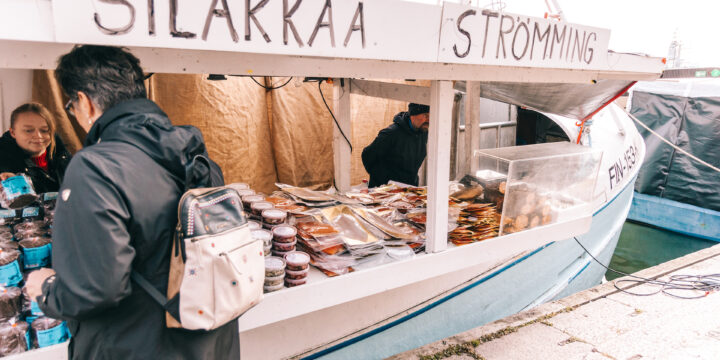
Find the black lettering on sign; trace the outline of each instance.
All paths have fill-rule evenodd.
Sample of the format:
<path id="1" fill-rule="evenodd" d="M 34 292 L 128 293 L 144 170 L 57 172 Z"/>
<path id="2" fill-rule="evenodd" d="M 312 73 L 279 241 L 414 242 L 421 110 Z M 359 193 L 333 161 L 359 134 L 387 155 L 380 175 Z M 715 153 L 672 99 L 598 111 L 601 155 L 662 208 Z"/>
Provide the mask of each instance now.
<path id="1" fill-rule="evenodd" d="M 553 59 L 552 58 L 554 51 L 554 47 L 555 43 L 561 44 L 560 53 L 560 57 L 562 57 L 562 54 L 565 43 L 566 27 L 564 24 L 562 30 L 562 35 L 558 35 L 558 25 L 554 23 L 553 28 L 553 32 L 552 36 L 550 40 L 551 45 L 550 50 L 550 54 L 549 59 Z"/>
<path id="2" fill-rule="evenodd" d="M 245 28 L 245 40 L 250 42 L 251 38 L 251 29 L 250 20 L 252 19 L 258 29 L 267 43 L 271 42 L 270 36 L 266 33 L 256 17 L 255 14 L 260 10 L 267 4 L 269 0 L 261 0 L 256 6 L 251 9 L 251 0 L 246 0 L 246 5 Z"/>
<path id="3" fill-rule="evenodd" d="M 498 36 L 498 43 L 496 49 L 496 60 L 499 56 L 499 52 L 501 45 L 502 47 L 503 58 L 507 58 L 505 47 L 504 35 L 510 33 L 514 30 L 515 26 L 515 22 L 512 16 L 507 15 L 503 15 L 500 20 Z M 504 31 L 503 30 L 503 24 L 506 19 L 509 19 L 511 23 L 510 28 Z"/>
<path id="4" fill-rule="evenodd" d="M 184 38 L 188 39 L 197 37 L 196 34 L 191 32 L 185 32 L 177 30 L 177 20 L 178 4 L 178 0 L 170 0 L 170 33 L 173 37 Z"/>
<path id="5" fill-rule="evenodd" d="M 295 39 L 299 46 L 299 47 L 303 47 L 304 45 L 291 18 L 297 10 L 303 0 L 297 0 L 290 10 L 288 12 L 288 0 L 283 0 L 283 41 L 286 46 L 288 43 L 288 26 L 292 32 Z"/>
<path id="6" fill-rule="evenodd" d="M 570 58 L 571 63 L 575 61 L 575 54 L 577 49 L 577 60 L 582 63 L 582 57 L 586 47 L 587 47 L 587 35 L 586 31 L 583 31 L 582 39 L 580 39 L 579 30 L 575 28 L 575 39 L 573 43 L 572 53 Z"/>
<path id="7" fill-rule="evenodd" d="M 486 57 L 485 56 L 487 42 L 487 38 L 489 31 L 489 26 L 490 18 L 493 17 L 499 17 L 499 15 L 497 12 L 493 12 L 488 10 L 482 10 L 481 14 L 486 17 L 485 30 L 485 36 L 483 41 L 483 45 L 482 58 Z"/>
<path id="8" fill-rule="evenodd" d="M 515 31 L 512 42 L 511 49 L 512 54 L 515 59 L 519 60 L 524 57 L 527 52 L 528 47 L 530 39 L 529 31 L 526 23 L 520 21 L 520 18 L 518 18 L 518 24 Z M 521 27 L 524 29 L 524 37 L 525 41 L 522 54 L 518 55 L 516 53 L 516 43 Z"/>
<path id="9" fill-rule="evenodd" d="M 318 18 L 316 25 L 307 44 L 311 47 L 318 32 L 321 27 L 328 27 L 332 47 L 335 47 L 332 8 L 331 0 L 326 0 L 325 5 L 323 8 L 322 12 Z M 323 22 L 326 12 L 328 15 L 328 22 Z"/>
<path id="10" fill-rule="evenodd" d="M 588 44 L 587 44 L 584 56 L 584 60 L 588 65 L 592 61 L 594 53 L 594 48 L 590 47 L 589 48 L 590 39 L 591 35 L 593 37 L 593 41 L 597 41 L 597 35 L 594 31 L 588 35 Z"/>
<path id="11" fill-rule="evenodd" d="M 344 47 L 347 47 L 352 33 L 355 31 L 360 31 L 361 35 L 361 41 L 363 50 L 365 47 L 365 41 L 364 22 L 363 7 L 363 3 L 364 2 L 360 1 L 357 8 L 353 18 L 351 22 L 350 28 L 348 30 L 344 43 Z M 359 17 L 360 24 L 356 25 Z"/>
<path id="12" fill-rule="evenodd" d="M 135 7 L 126 0 L 98 0 L 108 4 L 121 5 L 126 6 L 130 13 L 130 19 L 128 23 L 124 26 L 113 28 L 106 27 L 101 24 L 100 16 L 96 11 L 94 14 L 94 20 L 97 27 L 104 33 L 108 35 L 119 35 L 127 33 L 133 28 L 135 20 Z"/>
<path id="13" fill-rule="evenodd" d="M 206 42 L 211 22 L 214 17 L 225 18 L 227 23 L 232 40 L 236 43 L 239 41 L 238 35 L 233 25 L 231 14 L 226 0 L 221 0 L 221 2 L 223 9 L 216 9 L 217 4 L 218 0 L 212 0 L 206 19 L 204 29 L 202 35 L 202 39 Z"/>
<path id="14" fill-rule="evenodd" d="M 151 36 L 155 36 L 155 15 L 154 0 L 147 0 L 148 12 L 148 34 Z"/>
<path id="15" fill-rule="evenodd" d="M 457 44 L 454 44 L 453 47 L 454 52 L 457 57 L 462 58 L 466 57 L 469 53 L 471 45 L 471 37 L 468 31 L 467 31 L 461 27 L 462 22 L 467 16 L 476 15 L 476 10 L 467 10 L 460 15 L 456 21 L 457 30 L 466 37 L 468 42 L 467 49 L 462 54 L 458 53 Z"/>
<path id="16" fill-rule="evenodd" d="M 549 40 L 551 26 L 549 23 L 543 34 L 541 34 L 538 23 L 536 21 L 534 24 L 532 43 L 530 53 L 530 58 L 532 61 L 536 36 L 538 37 L 538 42 L 542 42 L 547 38 L 545 44 L 543 56 L 543 60 L 546 58 L 547 46 L 550 41 Z"/>

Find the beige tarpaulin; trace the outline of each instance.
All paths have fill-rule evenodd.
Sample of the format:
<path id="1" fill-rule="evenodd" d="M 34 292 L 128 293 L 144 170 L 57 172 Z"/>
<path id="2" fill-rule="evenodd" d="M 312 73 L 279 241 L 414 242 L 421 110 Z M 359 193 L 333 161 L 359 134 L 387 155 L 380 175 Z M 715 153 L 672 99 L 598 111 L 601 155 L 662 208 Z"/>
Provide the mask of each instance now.
<path id="1" fill-rule="evenodd" d="M 230 77 L 221 81 L 208 81 L 206 75 L 156 74 L 147 82 L 149 95 L 168 115 L 175 125 L 194 125 L 202 131 L 211 157 L 222 167 L 226 182 L 248 182 L 256 191 L 269 192 L 275 189 L 274 182 L 280 182 L 300 186 L 332 184 L 334 169 L 332 139 L 334 123 L 320 96 L 316 82 L 304 83 L 293 81 L 281 89 L 265 90 L 246 77 Z M 357 95 L 351 95 L 352 134 L 345 134 L 352 138 L 352 185 L 368 178 L 361 161 L 361 150 L 372 141 L 380 130 L 390 124 L 395 113 L 406 110 L 406 103 Z M 54 78 L 52 71 L 37 70 L 34 74 L 33 87 L 33 99 L 48 106 L 56 116 L 60 136 L 72 151 L 80 149 L 85 133 L 65 114 L 63 106 L 66 100 Z M 333 109 L 332 85 L 323 83 L 322 87 L 326 102 Z M 282 84 L 286 78 L 258 79 L 267 86 Z"/>

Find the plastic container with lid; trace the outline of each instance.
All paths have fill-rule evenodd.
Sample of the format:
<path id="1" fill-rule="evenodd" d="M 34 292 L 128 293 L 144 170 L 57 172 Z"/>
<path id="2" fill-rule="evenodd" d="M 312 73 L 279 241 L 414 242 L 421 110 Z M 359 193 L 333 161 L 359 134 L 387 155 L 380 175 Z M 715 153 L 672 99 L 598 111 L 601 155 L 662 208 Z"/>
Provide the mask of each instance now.
<path id="1" fill-rule="evenodd" d="M 284 258 L 285 255 L 291 251 L 285 251 L 277 250 L 273 248 L 272 251 L 273 256 Z"/>
<path id="2" fill-rule="evenodd" d="M 296 241 L 297 230 L 294 226 L 286 225 L 279 225 L 272 228 L 273 238 L 275 242 L 279 242 L 288 243 Z"/>
<path id="3" fill-rule="evenodd" d="M 296 271 L 302 270 L 307 268 L 310 261 L 310 257 L 307 253 L 299 251 L 294 251 L 285 255 L 284 258 L 289 269 Z"/>
<path id="4" fill-rule="evenodd" d="M 51 265 L 51 258 L 52 248 L 51 239 L 46 237 L 32 237 L 18 241 L 24 255 L 24 270 L 34 269 Z"/>
<path id="5" fill-rule="evenodd" d="M 245 190 L 250 189 L 249 185 L 246 183 L 239 182 L 235 183 L 229 184 L 226 186 L 237 190 Z"/>
<path id="6" fill-rule="evenodd" d="M 20 252 L 16 250 L 12 250 L 0 248 L 0 286 L 15 286 L 23 280 L 20 264 Z"/>
<path id="7" fill-rule="evenodd" d="M 251 231 L 255 230 L 259 230 L 262 229 L 262 225 L 258 222 L 253 220 L 248 220 L 248 224 Z"/>
<path id="8" fill-rule="evenodd" d="M 260 229 L 258 230 L 253 230 L 251 231 L 251 235 L 254 239 L 258 240 L 262 240 L 265 247 L 266 246 L 271 245 L 272 239 L 273 241 L 273 236 L 271 232 L 266 230 Z"/>
<path id="9" fill-rule="evenodd" d="M 54 319 L 43 316 L 34 320 L 31 325 L 33 336 L 33 344 L 40 348 L 55 345 L 66 341 L 69 339 L 70 335 L 69 331 L 65 322 L 60 320 Z"/>
<path id="10" fill-rule="evenodd" d="M 276 257 L 272 256 L 274 257 L 269 257 L 265 259 L 265 276 L 270 277 L 279 276 L 285 274 L 285 268 L 286 262 L 280 257 Z"/>
<path id="11" fill-rule="evenodd" d="M 45 225 L 44 221 L 38 221 L 40 220 L 36 221 L 27 221 L 21 222 L 15 225 L 14 226 L 13 228 L 16 233 L 21 232 L 28 232 L 33 231 L 44 230 L 45 229 Z"/>
<path id="12" fill-rule="evenodd" d="M 0 287 L 0 321 L 7 321 L 20 315 L 22 311 L 22 300 L 23 298 L 21 289 L 17 287 Z"/>
<path id="13" fill-rule="evenodd" d="M 267 286 L 272 286 L 283 283 L 285 276 L 286 275 L 279 275 L 277 276 L 271 276 L 273 277 L 266 276 L 264 280 L 264 285 Z"/>
<path id="14" fill-rule="evenodd" d="M 236 190 L 238 194 L 241 198 L 248 195 L 254 195 L 256 194 L 254 190 L 250 189 L 236 189 Z"/>
<path id="15" fill-rule="evenodd" d="M 270 209 L 262 211 L 261 215 L 264 223 L 270 226 L 277 225 L 281 224 L 286 222 L 287 216 L 287 212 L 283 210 L 277 209 Z"/>
<path id="16" fill-rule="evenodd" d="M 294 241 L 290 243 L 277 242 L 273 242 L 272 246 L 273 250 L 286 252 L 293 251 L 295 250 L 297 241 Z"/>
<path id="17" fill-rule="evenodd" d="M 272 203 L 265 201 L 256 201 L 258 202 L 253 202 L 251 205 L 251 210 L 252 214 L 258 217 L 260 217 L 262 212 L 274 208 L 274 206 Z"/>
<path id="18" fill-rule="evenodd" d="M 264 286 L 264 292 L 267 293 L 276 291 L 280 290 L 284 288 L 284 283 L 281 283 L 276 285 L 270 286 Z"/>
<path id="19" fill-rule="evenodd" d="M 307 280 L 306 278 L 296 279 L 291 279 L 286 277 L 285 280 L 285 286 L 290 287 L 298 286 L 301 285 L 305 284 Z"/>
<path id="20" fill-rule="evenodd" d="M 31 348 L 30 336 L 28 323 L 23 321 L 16 321 L 12 320 L 4 323 L 0 323 L 0 357 L 2 357 L 13 354 L 23 353 Z"/>
<path id="21" fill-rule="evenodd" d="M 253 195 L 248 195 L 242 196 L 242 201 L 244 210 L 248 212 L 251 208 L 251 204 L 255 202 L 262 201 L 266 198 L 262 195 L 256 194 L 251 194 Z"/>
<path id="22" fill-rule="evenodd" d="M 286 276 L 285 274 L 286 279 L 292 279 L 294 280 L 306 278 L 308 274 L 309 270 L 307 267 L 306 269 L 298 271 L 294 271 L 292 270 L 286 269 Z"/>
<path id="23" fill-rule="evenodd" d="M 265 257 L 267 257 L 271 256 L 272 253 L 271 252 L 272 247 L 271 245 L 263 248 L 263 252 Z"/>

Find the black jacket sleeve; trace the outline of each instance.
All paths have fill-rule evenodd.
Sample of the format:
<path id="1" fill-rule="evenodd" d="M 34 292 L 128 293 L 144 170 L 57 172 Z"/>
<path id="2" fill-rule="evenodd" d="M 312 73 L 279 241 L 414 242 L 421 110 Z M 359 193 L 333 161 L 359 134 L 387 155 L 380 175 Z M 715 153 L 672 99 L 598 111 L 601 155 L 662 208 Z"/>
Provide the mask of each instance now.
<path id="1" fill-rule="evenodd" d="M 52 258 L 56 276 L 48 279 L 43 285 L 43 294 L 39 299 L 39 306 L 49 317 L 81 320 L 115 306 L 131 293 L 130 277 L 131 266 L 136 250 L 131 246 L 128 228 L 130 214 L 122 194 L 111 180 L 123 176 L 100 156 L 85 151 L 75 156 L 68 169 L 64 184 L 59 193 L 53 236 Z M 137 189 L 144 192 L 148 189 Z"/>
<path id="2" fill-rule="evenodd" d="M 386 181 L 388 169 L 385 169 L 385 163 L 382 158 L 387 157 L 392 148 L 393 132 L 391 128 L 387 128 L 380 131 L 372 143 L 363 149 L 362 156 L 363 165 L 370 176 L 377 179 L 377 180 Z"/>

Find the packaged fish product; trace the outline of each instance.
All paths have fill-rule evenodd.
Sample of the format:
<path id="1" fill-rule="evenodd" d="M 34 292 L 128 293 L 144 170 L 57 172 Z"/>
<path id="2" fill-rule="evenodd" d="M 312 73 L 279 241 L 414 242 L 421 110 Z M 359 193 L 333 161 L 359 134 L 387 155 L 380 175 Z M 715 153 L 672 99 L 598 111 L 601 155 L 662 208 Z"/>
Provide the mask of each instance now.
<path id="1" fill-rule="evenodd" d="M 54 211 L 56 204 L 58 193 L 56 192 L 49 192 L 41 194 L 40 198 L 42 206 L 46 213 L 49 211 Z"/>
<path id="2" fill-rule="evenodd" d="M 42 316 L 34 320 L 31 325 L 32 332 L 33 346 L 36 347 L 41 348 L 58 344 L 67 341 L 70 337 L 69 331 L 65 322 L 60 320 Z"/>
<path id="3" fill-rule="evenodd" d="M 7 209 L 0 209 L 0 225 L 7 226 L 11 226 L 16 223 L 17 219 L 17 213 L 15 210 Z"/>
<path id="4" fill-rule="evenodd" d="M 262 225 L 258 222 L 253 220 L 248 220 L 248 224 L 251 231 L 255 230 L 259 230 L 262 229 Z"/>
<path id="5" fill-rule="evenodd" d="M 257 229 L 259 230 L 251 230 L 251 236 L 255 239 L 262 240 L 265 247 L 271 245 L 273 238 L 273 234 L 269 231 L 261 229 Z"/>
<path id="6" fill-rule="evenodd" d="M 7 321 L 20 315 L 22 311 L 22 292 L 20 288 L 16 287 L 0 287 L 0 321 Z"/>
<path id="7" fill-rule="evenodd" d="M 31 179 L 26 174 L 21 174 L 14 176 L 0 182 L 0 205 L 5 208 L 12 209 L 20 209 L 36 201 L 37 195 L 34 189 Z"/>
<path id="8" fill-rule="evenodd" d="M 256 193 L 254 190 L 250 189 L 236 189 L 236 190 L 241 198 L 244 196 L 249 195 L 255 195 Z"/>
<path id="9" fill-rule="evenodd" d="M 307 253 L 299 251 L 294 251 L 285 255 L 284 259 L 286 263 L 289 270 L 298 271 L 303 270 L 301 269 L 306 269 L 310 261 L 310 257 Z"/>
<path id="10" fill-rule="evenodd" d="M 280 225 L 272 228 L 272 232 L 273 236 L 275 242 L 288 243 L 295 242 L 296 240 L 297 231 L 295 227 L 288 225 Z"/>
<path id="11" fill-rule="evenodd" d="M 264 285 L 267 286 L 273 286 L 284 283 L 283 282 L 285 277 L 285 275 L 280 275 L 278 276 L 269 277 L 267 275 L 264 280 Z"/>
<path id="12" fill-rule="evenodd" d="M 20 252 L 16 250 L 12 250 L 0 248 L 0 286 L 16 286 L 23 280 L 20 262 Z"/>
<path id="13" fill-rule="evenodd" d="M 9 250 L 14 250 L 19 251 L 19 245 L 17 241 L 0 239 L 0 249 Z"/>
<path id="14" fill-rule="evenodd" d="M 287 212 L 282 210 L 276 209 L 268 209 L 261 212 L 262 219 L 264 224 L 271 228 L 273 226 L 281 224 L 286 222 L 287 216 Z"/>
<path id="15" fill-rule="evenodd" d="M 272 250 L 272 255 L 276 257 L 280 257 L 282 258 L 290 251 L 284 251 L 273 249 Z"/>
<path id="16" fill-rule="evenodd" d="M 13 238 L 13 233 L 10 227 L 6 226 L 0 226 L 0 242 L 3 241 L 11 241 Z"/>
<path id="17" fill-rule="evenodd" d="M 248 195 L 242 196 L 243 209 L 245 209 L 245 211 L 249 211 L 251 208 L 251 204 L 255 202 L 262 201 L 266 198 L 262 195 L 256 194 L 251 194 L 253 195 Z"/>
<path id="18" fill-rule="evenodd" d="M 307 269 L 296 271 L 295 271 L 287 269 L 286 272 L 285 278 L 287 279 L 291 279 L 296 280 L 306 278 L 308 274 L 309 270 L 309 268 L 305 268 Z"/>
<path id="19" fill-rule="evenodd" d="M 285 280 L 285 286 L 288 287 L 293 287 L 301 285 L 306 284 L 307 279 L 306 278 L 296 279 L 291 279 L 286 277 Z"/>
<path id="20" fill-rule="evenodd" d="M 280 290 L 284 288 L 284 283 L 282 282 L 279 284 L 278 284 L 270 286 L 264 285 L 264 293 L 267 293 L 276 291 Z"/>
<path id="21" fill-rule="evenodd" d="M 31 345 L 29 329 L 28 323 L 21 321 L 14 321 L 0 323 L 0 357 L 9 355 L 22 353 L 30 349 Z"/>
<path id="22" fill-rule="evenodd" d="M 44 316 L 44 312 L 40 309 L 38 304 L 36 300 L 31 298 L 30 297 L 27 292 L 27 288 L 25 285 L 22 289 L 22 312 L 28 316 L 26 317 L 32 317 L 36 318 L 42 316 Z M 33 321 L 27 321 L 30 323 Z"/>
<path id="23" fill-rule="evenodd" d="M 251 204 L 251 210 L 253 215 L 260 218 L 263 211 L 270 210 L 268 209 L 273 209 L 273 204 L 269 202 L 263 201 L 256 201 Z"/>
<path id="24" fill-rule="evenodd" d="M 283 252 L 291 251 L 295 250 L 296 242 L 298 241 L 294 241 L 289 243 L 279 242 L 273 242 L 272 246 L 273 250 L 280 251 L 285 251 Z"/>
<path id="25" fill-rule="evenodd" d="M 51 258 L 52 248 L 51 239 L 46 237 L 31 237 L 18 241 L 24 255 L 24 269 L 27 270 L 49 266 L 51 263 Z"/>
<path id="26" fill-rule="evenodd" d="M 237 183 L 228 184 L 227 186 L 236 190 L 246 190 L 250 189 L 249 185 L 246 183 L 239 182 Z"/>
<path id="27" fill-rule="evenodd" d="M 286 263 L 284 259 L 279 257 L 269 257 L 265 259 L 265 273 L 266 277 L 284 276 Z"/>

